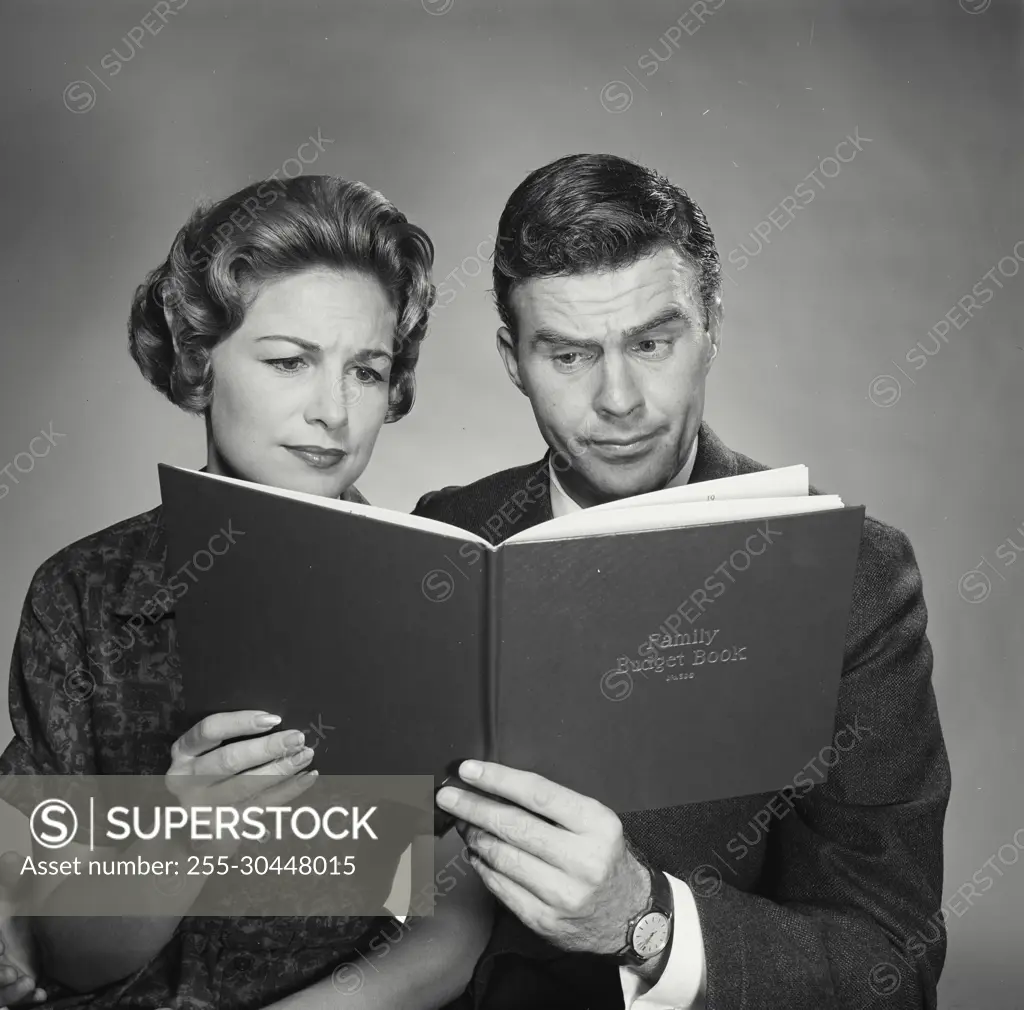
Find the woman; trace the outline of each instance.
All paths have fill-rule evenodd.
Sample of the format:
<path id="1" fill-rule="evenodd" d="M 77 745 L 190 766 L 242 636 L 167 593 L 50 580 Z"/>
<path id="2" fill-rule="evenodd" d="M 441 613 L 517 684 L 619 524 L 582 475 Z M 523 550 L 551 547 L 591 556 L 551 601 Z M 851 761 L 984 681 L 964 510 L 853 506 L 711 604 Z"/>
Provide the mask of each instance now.
<path id="1" fill-rule="evenodd" d="M 193 216 L 179 232 L 166 259 L 137 290 L 130 315 L 128 346 L 143 375 L 173 403 L 206 419 L 207 471 L 297 491 L 363 501 L 354 485 L 367 464 L 382 425 L 405 416 L 413 402 L 415 366 L 433 298 L 431 241 L 380 194 L 359 183 L 320 176 L 251 186 Z M 223 713 L 191 728 L 180 725 L 181 686 L 172 609 L 146 606 L 164 590 L 165 535 L 159 506 L 70 545 L 41 566 L 32 581 L 20 623 L 11 674 L 10 705 L 15 737 L 0 758 L 2 774 L 164 774 L 170 790 L 183 797 L 194 775 L 247 770 L 273 774 L 275 796 L 296 797 L 309 786 L 312 752 L 294 730 L 274 728 L 274 713 Z M 67 1007 L 313 1008 L 332 1004 L 343 990 L 346 1010 L 375 1006 L 437 1007 L 464 990 L 490 930 L 491 900 L 472 873 L 426 918 L 418 919 L 400 944 L 385 945 L 379 968 L 361 971 L 362 987 L 332 983 L 332 970 L 381 948 L 366 946 L 389 922 L 380 894 L 380 917 L 175 918 L 127 919 L 47 916 L 29 919 L 39 946 L 47 995 Z M 102 902 L 102 881 L 67 877 L 46 897 L 48 910 Z M 441 865 L 462 847 L 452 831 L 435 849 Z M 143 612 L 148 619 L 137 634 L 125 634 L 126 619 Z M 104 660 L 116 652 L 118 669 L 104 669 Z M 95 687 L 84 698 L 83 675 Z M 74 858 L 74 842 L 60 856 Z"/>

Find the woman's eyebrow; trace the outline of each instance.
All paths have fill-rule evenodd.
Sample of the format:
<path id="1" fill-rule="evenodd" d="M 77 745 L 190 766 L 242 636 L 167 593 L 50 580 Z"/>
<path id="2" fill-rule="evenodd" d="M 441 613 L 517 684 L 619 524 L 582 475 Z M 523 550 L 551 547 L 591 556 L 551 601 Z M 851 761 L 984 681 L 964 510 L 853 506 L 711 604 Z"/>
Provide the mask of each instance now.
<path id="1" fill-rule="evenodd" d="M 362 362 L 376 360 L 386 360 L 389 364 L 393 363 L 393 358 L 392 354 L 383 348 L 373 348 L 359 351 L 353 358 L 357 361 Z"/>
<path id="2" fill-rule="evenodd" d="M 323 351 L 321 345 L 315 343 L 292 335 L 278 334 L 269 334 L 257 338 L 257 342 L 269 340 L 280 340 L 289 341 L 298 345 L 307 350 L 314 352 Z"/>
<path id="3" fill-rule="evenodd" d="M 323 350 L 322 346 L 314 342 L 293 335 L 277 334 L 269 334 L 257 338 L 257 342 L 269 340 L 279 340 L 291 342 L 313 353 L 317 353 Z M 359 362 L 374 360 L 386 360 L 389 364 L 393 362 L 393 355 L 384 348 L 369 348 L 358 351 L 353 358 Z"/>

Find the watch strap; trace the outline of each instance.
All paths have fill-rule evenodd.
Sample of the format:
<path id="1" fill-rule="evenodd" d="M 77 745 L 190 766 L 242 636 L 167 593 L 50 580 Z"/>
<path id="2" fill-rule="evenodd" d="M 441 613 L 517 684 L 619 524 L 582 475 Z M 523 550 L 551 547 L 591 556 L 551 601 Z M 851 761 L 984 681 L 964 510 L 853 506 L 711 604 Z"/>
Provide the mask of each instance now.
<path id="1" fill-rule="evenodd" d="M 658 912 L 668 917 L 670 929 L 673 921 L 673 898 L 671 886 L 665 874 L 652 868 L 646 864 L 642 864 L 648 873 L 650 884 L 650 897 L 646 907 L 631 918 L 627 924 L 625 945 L 614 955 L 618 963 L 628 965 L 639 965 L 650 959 L 641 956 L 633 947 L 633 939 L 635 928 L 644 917 L 653 912 Z"/>
<path id="2" fill-rule="evenodd" d="M 673 915 L 674 907 L 673 892 L 667 876 L 662 871 L 650 870 L 652 897 L 650 911 L 660 911 L 671 919 Z"/>

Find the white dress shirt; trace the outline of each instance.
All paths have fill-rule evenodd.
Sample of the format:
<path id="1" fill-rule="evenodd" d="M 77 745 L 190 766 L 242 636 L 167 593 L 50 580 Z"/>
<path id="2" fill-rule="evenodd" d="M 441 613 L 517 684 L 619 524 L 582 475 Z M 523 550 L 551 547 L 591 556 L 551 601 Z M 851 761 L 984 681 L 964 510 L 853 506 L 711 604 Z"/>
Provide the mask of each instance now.
<path id="1" fill-rule="evenodd" d="M 673 934 L 663 971 L 657 983 L 651 987 L 627 967 L 620 967 L 620 977 L 626 1010 L 703 1010 L 706 985 L 706 970 L 703 940 L 695 902 L 688 885 L 666 873 L 672 890 L 674 907 Z M 549 461 L 551 511 L 554 518 L 580 510 L 580 506 L 566 492 Z M 696 456 L 697 442 L 696 436 L 685 464 L 667 486 L 682 486 L 689 482 Z"/>

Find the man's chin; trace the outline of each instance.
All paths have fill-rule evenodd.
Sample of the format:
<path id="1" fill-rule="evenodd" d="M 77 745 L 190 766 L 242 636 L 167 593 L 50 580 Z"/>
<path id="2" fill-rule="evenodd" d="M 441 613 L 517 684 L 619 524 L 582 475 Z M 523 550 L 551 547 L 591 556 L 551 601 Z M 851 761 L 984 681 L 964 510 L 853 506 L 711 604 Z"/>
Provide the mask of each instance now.
<path id="1" fill-rule="evenodd" d="M 584 475 L 589 486 L 589 494 L 597 504 L 635 496 L 663 488 L 672 477 L 639 462 L 632 465 L 622 464 L 588 472 Z"/>

